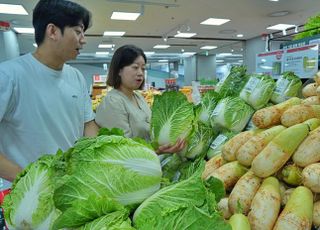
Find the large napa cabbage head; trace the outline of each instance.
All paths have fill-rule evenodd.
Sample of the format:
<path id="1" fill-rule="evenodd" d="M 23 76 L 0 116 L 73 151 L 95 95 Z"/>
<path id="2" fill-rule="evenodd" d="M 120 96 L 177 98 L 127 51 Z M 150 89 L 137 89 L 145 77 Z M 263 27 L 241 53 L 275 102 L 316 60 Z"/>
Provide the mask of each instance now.
<path id="1" fill-rule="evenodd" d="M 54 199 L 56 207 L 63 211 L 71 207 L 73 202 L 86 202 L 90 196 L 94 196 L 102 197 L 106 196 L 117 201 L 121 204 L 127 206 L 136 205 L 140 203 L 159 189 L 162 173 L 159 159 L 151 147 L 122 136 L 109 136 L 103 135 L 93 138 L 85 138 L 77 142 L 73 149 L 68 152 L 65 157 L 67 160 L 67 173 L 65 183 L 54 191 Z"/>
<path id="2" fill-rule="evenodd" d="M 151 136 L 155 149 L 160 145 L 175 144 L 179 138 L 183 139 L 189 136 L 192 130 L 192 124 L 194 119 L 193 104 L 189 102 L 184 94 L 180 92 L 171 91 L 169 92 L 165 92 L 161 95 L 155 96 L 154 102 L 152 107 L 151 130 Z"/>
<path id="3" fill-rule="evenodd" d="M 53 222 L 58 217 L 59 211 L 54 206 L 53 195 L 55 184 L 56 171 L 54 166 L 56 159 L 56 155 L 45 155 L 35 162 L 30 164 L 16 179 L 13 184 L 11 193 L 6 196 L 2 208 L 3 206 L 6 221 L 8 225 L 9 229 L 35 229 L 33 230 L 51 229 Z"/>

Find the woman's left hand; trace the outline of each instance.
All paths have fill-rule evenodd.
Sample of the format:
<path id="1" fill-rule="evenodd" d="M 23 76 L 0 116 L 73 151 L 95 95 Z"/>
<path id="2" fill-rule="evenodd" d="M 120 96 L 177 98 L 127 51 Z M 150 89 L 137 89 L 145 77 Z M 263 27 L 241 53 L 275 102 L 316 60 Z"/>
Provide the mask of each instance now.
<path id="1" fill-rule="evenodd" d="M 181 151 L 185 146 L 186 142 L 184 139 L 178 139 L 176 143 L 173 145 L 165 145 L 159 146 L 159 147 L 156 151 L 157 154 L 172 153 L 177 153 Z"/>

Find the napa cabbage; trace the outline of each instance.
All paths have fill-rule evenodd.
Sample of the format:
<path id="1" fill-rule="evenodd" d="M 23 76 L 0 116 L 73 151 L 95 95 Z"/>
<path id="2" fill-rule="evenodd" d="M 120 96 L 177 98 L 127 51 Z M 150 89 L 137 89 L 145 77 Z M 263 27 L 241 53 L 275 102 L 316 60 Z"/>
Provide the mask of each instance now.
<path id="1" fill-rule="evenodd" d="M 227 76 L 227 77 L 221 80 L 217 85 L 216 90 L 221 96 L 223 98 L 231 96 L 233 97 L 238 96 L 240 92 L 248 80 L 248 75 L 246 75 L 246 67 L 244 66 L 232 66 L 230 72 Z"/>
<path id="2" fill-rule="evenodd" d="M 302 86 L 302 82 L 301 79 L 292 72 L 284 72 L 281 76 L 276 82 L 276 86 L 272 95 L 271 100 L 272 102 L 277 104 L 285 101 L 292 97 L 294 97 L 298 95 L 298 93 Z"/>
<path id="3" fill-rule="evenodd" d="M 207 91 L 203 96 L 201 100 L 198 118 L 200 122 L 201 122 L 207 125 L 211 125 L 210 122 L 210 116 L 217 104 L 220 99 L 220 95 L 216 92 L 213 90 L 209 90 L 211 91 Z"/>
<path id="4" fill-rule="evenodd" d="M 194 117 L 193 104 L 189 102 L 184 94 L 180 92 L 170 91 L 169 92 L 165 92 L 161 95 L 155 95 L 154 102 L 152 107 L 151 126 L 151 137 L 154 147 L 156 148 L 161 145 L 175 144 L 178 139 L 184 139 L 188 137 L 192 131 Z"/>
<path id="5" fill-rule="evenodd" d="M 106 229 L 108 226 L 108 229 L 135 229 L 131 227 L 131 221 L 129 218 L 129 210 L 122 205 L 116 201 L 106 196 L 100 197 L 92 195 L 84 202 L 81 200 L 75 201 L 70 208 L 69 208 L 58 217 L 55 221 L 53 226 L 53 230 L 57 230 L 66 228 L 79 229 Z"/>
<path id="6" fill-rule="evenodd" d="M 212 127 L 199 122 L 195 125 L 194 131 L 192 135 L 187 141 L 186 149 L 180 154 L 182 155 L 189 159 L 193 159 L 199 156 L 202 156 L 207 152 L 212 140 L 216 135 L 216 133 Z"/>
<path id="7" fill-rule="evenodd" d="M 275 83 L 272 77 L 268 75 L 263 74 L 261 75 L 254 74 L 250 76 L 249 80 L 244 87 L 240 93 L 240 98 L 241 98 L 247 103 L 257 110 L 266 106 L 272 95 L 275 87 Z"/>
<path id="8" fill-rule="evenodd" d="M 237 97 L 228 97 L 219 101 L 218 105 L 216 107 L 212 113 L 210 118 L 211 120 L 212 127 L 218 127 L 227 129 L 234 132 L 238 132 L 242 131 L 250 119 L 254 111 L 253 108 L 244 102 L 241 98 Z"/>
<path id="9" fill-rule="evenodd" d="M 107 197 L 116 201 L 125 206 L 131 207 L 139 204 L 148 197 L 157 191 L 160 187 L 160 182 L 162 174 L 160 162 L 158 157 L 150 147 L 137 142 L 131 139 L 120 136 L 106 136 L 102 135 L 94 138 L 84 138 L 78 141 L 72 149 L 65 154 L 65 158 L 67 163 L 67 175 L 65 175 L 65 182 L 55 190 L 53 198 L 56 206 L 63 212 L 72 207 L 74 202 L 86 202 L 90 196 Z"/>
<path id="10" fill-rule="evenodd" d="M 32 229 L 36 230 L 51 229 L 53 222 L 61 212 L 54 207 L 53 196 L 54 190 L 56 183 L 56 177 L 58 173 L 55 166 L 56 160 L 56 155 L 44 155 L 35 162 L 30 164 L 24 171 L 19 174 L 13 184 L 11 193 L 5 197 L 3 205 L 5 219 L 8 225 L 9 229 Z"/>
<path id="11" fill-rule="evenodd" d="M 172 185 L 163 188 L 148 198 L 138 207 L 134 213 L 133 219 L 134 227 L 140 230 L 146 230 L 155 229 L 159 230 L 176 229 L 182 229 L 197 230 L 201 229 L 224 230 L 231 230 L 230 225 L 226 223 L 221 215 L 217 210 L 217 203 L 225 194 L 222 182 L 215 178 L 210 178 L 208 182 L 204 182 L 201 178 L 201 174 L 203 170 L 203 164 L 192 176 L 187 179 Z"/>

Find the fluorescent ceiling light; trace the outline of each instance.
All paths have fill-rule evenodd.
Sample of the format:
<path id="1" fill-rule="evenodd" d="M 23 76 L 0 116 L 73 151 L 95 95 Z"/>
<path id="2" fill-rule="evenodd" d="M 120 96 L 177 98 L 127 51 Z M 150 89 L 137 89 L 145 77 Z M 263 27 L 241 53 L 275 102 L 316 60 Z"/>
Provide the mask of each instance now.
<path id="1" fill-rule="evenodd" d="M 196 54 L 196 52 L 185 52 L 181 55 L 184 56 L 192 56 Z"/>
<path id="2" fill-rule="evenodd" d="M 174 36 L 174 37 L 187 38 L 188 38 L 192 37 L 196 35 L 196 33 L 179 33 L 175 35 Z"/>
<path id="3" fill-rule="evenodd" d="M 224 63 L 224 60 L 223 59 L 220 59 L 216 60 L 216 63 Z"/>
<path id="4" fill-rule="evenodd" d="M 102 55 L 100 56 L 108 55 L 110 53 L 108 52 L 96 52 L 96 55 Z"/>
<path id="5" fill-rule="evenodd" d="M 170 47 L 170 45 L 157 45 L 152 48 L 156 49 L 166 49 Z"/>
<path id="6" fill-rule="evenodd" d="M 26 28 L 18 27 L 14 27 L 14 30 L 18 33 L 24 34 L 22 33 L 27 34 L 34 34 L 34 28 Z"/>
<path id="7" fill-rule="evenodd" d="M 159 62 L 168 62 L 170 60 L 164 59 L 160 60 L 157 61 Z"/>
<path id="8" fill-rule="evenodd" d="M 278 25 L 271 26 L 266 28 L 266 29 L 273 30 L 285 30 L 292 27 L 295 27 L 295 25 L 287 24 L 276 24 Z"/>
<path id="9" fill-rule="evenodd" d="M 153 51 L 149 52 L 144 52 L 145 55 L 151 55 L 155 54 L 155 52 L 151 52 Z"/>
<path id="10" fill-rule="evenodd" d="M 114 47 L 114 44 L 99 44 L 98 48 L 110 48 Z"/>
<path id="11" fill-rule="evenodd" d="M 5 4 L 0 4 L 0 13 L 5 14 L 11 14 L 24 15 L 28 15 L 28 13 L 22 5 Z"/>
<path id="12" fill-rule="evenodd" d="M 216 57 L 220 57 L 233 56 L 232 53 L 219 53 L 221 54 L 217 54 Z"/>
<path id="13" fill-rule="evenodd" d="M 213 18 L 209 18 L 204 21 L 199 24 L 206 25 L 215 25 L 219 26 L 225 23 L 230 21 L 230 19 L 225 19 Z"/>
<path id="14" fill-rule="evenodd" d="M 274 2 L 278 2 L 280 0 L 270 0 L 268 1 Z"/>
<path id="15" fill-rule="evenodd" d="M 236 36 L 239 38 L 244 37 L 244 35 L 242 34 L 237 34 Z"/>
<path id="16" fill-rule="evenodd" d="M 136 13 L 120 12 L 113 12 L 111 18 L 111 19 L 116 20 L 128 20 L 135 21 L 140 15 L 140 13 Z"/>
<path id="17" fill-rule="evenodd" d="M 105 31 L 103 35 L 106 36 L 123 36 L 125 33 L 126 32 L 120 31 Z"/>
<path id="18" fill-rule="evenodd" d="M 209 50 L 217 48 L 217 46 L 204 46 L 199 49 Z"/>

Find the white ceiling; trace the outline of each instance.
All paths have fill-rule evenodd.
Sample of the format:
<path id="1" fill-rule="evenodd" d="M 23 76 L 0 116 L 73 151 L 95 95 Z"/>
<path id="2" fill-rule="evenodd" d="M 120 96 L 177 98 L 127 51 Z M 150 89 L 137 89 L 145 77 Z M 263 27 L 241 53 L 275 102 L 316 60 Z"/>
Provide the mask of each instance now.
<path id="1" fill-rule="evenodd" d="M 244 41 L 258 36 L 264 33 L 275 32 L 266 30 L 266 27 L 281 23 L 290 24 L 303 25 L 310 16 L 314 16 L 320 12 L 320 0 L 280 0 L 277 2 L 272 2 L 268 0 L 148 0 L 144 1 L 134 0 L 74 0 L 87 8 L 93 13 L 93 26 L 86 31 L 87 40 L 87 44 L 83 50 L 83 58 L 87 57 L 90 58 L 90 54 L 94 55 L 96 51 L 112 51 L 109 49 L 98 49 L 98 44 L 103 43 L 110 43 L 115 44 L 115 48 L 125 44 L 134 44 L 140 47 L 145 51 L 155 51 L 162 54 L 159 58 L 163 58 L 169 53 L 169 57 L 174 58 L 177 53 L 181 54 L 181 48 L 186 52 L 196 52 L 200 54 L 205 52 L 199 48 L 205 45 L 211 45 L 218 46 L 218 48 L 210 51 L 208 54 L 224 52 L 230 52 L 231 48 L 236 53 L 241 53 L 241 50 L 244 46 Z M 0 21 L 9 21 L 12 26 L 32 26 L 32 10 L 38 0 L 0 0 L 0 3 L 22 4 L 30 15 L 23 16 L 4 14 L 0 14 Z M 113 11 L 134 12 L 139 12 L 144 13 L 135 21 L 119 21 L 111 20 L 110 18 Z M 18 35 L 21 53 L 29 52 L 35 49 L 33 46 L 34 40 L 32 35 L 22 35 Z M 231 19 L 231 21 L 221 26 L 214 26 L 200 25 L 201 22 L 210 17 Z M 178 29 L 185 30 L 189 27 L 191 32 L 197 33 L 197 35 L 189 39 L 180 39 L 172 38 Z M 125 36 L 120 38 L 113 38 L 103 37 L 102 35 L 105 30 L 113 30 L 126 31 Z M 164 44 L 166 43 L 172 46 L 168 49 L 164 50 L 156 50 L 152 48 L 157 44 Z M 281 17 L 269 17 L 270 14 L 279 11 L 289 11 L 288 15 Z M 169 36 L 167 42 L 162 41 L 164 36 Z M 243 34 L 244 38 L 237 38 L 236 34 Z"/>

